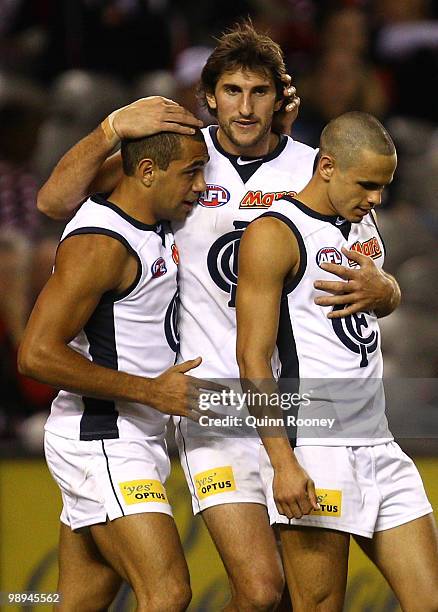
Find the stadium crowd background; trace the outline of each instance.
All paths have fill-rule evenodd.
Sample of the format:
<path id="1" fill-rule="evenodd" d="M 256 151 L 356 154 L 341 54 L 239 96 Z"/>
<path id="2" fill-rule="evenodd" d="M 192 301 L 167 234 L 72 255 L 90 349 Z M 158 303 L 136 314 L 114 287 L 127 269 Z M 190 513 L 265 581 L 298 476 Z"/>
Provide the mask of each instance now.
<path id="1" fill-rule="evenodd" d="M 195 90 L 200 71 L 217 35 L 240 17 L 251 16 L 256 27 L 267 32 L 282 46 L 290 74 L 301 98 L 301 111 L 291 133 L 296 139 L 316 147 L 321 129 L 329 120 L 348 110 L 360 110 L 374 113 L 392 133 L 399 152 L 399 168 L 379 213 L 380 225 L 388 250 L 385 269 L 397 277 L 403 292 L 402 306 L 390 317 L 381 321 L 385 359 L 385 376 L 397 381 L 390 423 L 397 433 L 397 424 L 415 453 L 438 453 L 438 391 L 435 385 L 423 383 L 438 378 L 438 337 L 436 320 L 438 305 L 438 133 L 438 2 L 431 0 L 346 0 L 339 2 L 308 0 L 227 0 L 203 2 L 187 0 L 0 0 L 0 448 L 41 450 L 41 433 L 54 391 L 17 375 L 16 349 L 35 298 L 50 273 L 61 225 L 44 218 L 36 209 L 36 192 L 62 154 L 75 142 L 94 128 L 109 112 L 142 96 L 161 95 L 177 100 L 207 122 L 212 120 L 197 105 Z M 416 405 L 420 389 L 422 406 Z M 424 380 L 413 386 L 412 379 Z"/>

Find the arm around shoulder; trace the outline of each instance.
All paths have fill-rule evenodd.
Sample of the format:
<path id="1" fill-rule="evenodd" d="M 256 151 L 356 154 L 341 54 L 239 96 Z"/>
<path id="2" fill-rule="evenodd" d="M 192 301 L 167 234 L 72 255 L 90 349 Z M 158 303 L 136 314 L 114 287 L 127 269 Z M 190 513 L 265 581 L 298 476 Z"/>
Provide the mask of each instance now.
<path id="1" fill-rule="evenodd" d="M 375 308 L 375 314 L 380 318 L 387 316 L 393 312 L 400 304 L 401 300 L 401 291 L 398 283 L 394 276 L 382 270 L 382 272 L 387 282 L 386 286 L 386 290 L 382 298 L 380 305 Z"/>
<path id="2" fill-rule="evenodd" d="M 61 159 L 55 167 L 47 181 L 38 192 L 37 201 L 38 210 L 49 217 L 56 219 L 63 219 L 69 217 L 80 203 L 93 191 L 112 191 L 122 174 L 121 158 L 119 152 L 106 160 L 114 147 L 113 143 L 108 140 L 102 127 L 100 126 L 72 147 Z"/>

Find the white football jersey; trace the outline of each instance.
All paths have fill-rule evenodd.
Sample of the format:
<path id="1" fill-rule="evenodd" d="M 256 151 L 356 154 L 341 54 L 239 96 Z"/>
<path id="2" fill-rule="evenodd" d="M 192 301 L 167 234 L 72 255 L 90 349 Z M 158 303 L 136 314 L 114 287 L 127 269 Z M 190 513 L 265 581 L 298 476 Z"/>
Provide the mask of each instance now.
<path id="1" fill-rule="evenodd" d="M 168 223 L 147 225 L 131 217 L 117 206 L 98 195 L 88 198 L 65 228 L 60 241 L 79 234 L 103 234 L 120 241 L 137 260 L 138 268 L 137 277 L 129 288 L 121 294 L 110 292 L 104 294 L 88 322 L 69 346 L 89 360 L 105 367 L 143 377 L 155 377 L 174 364 L 178 345 L 176 325 L 177 277 L 178 258 L 173 236 Z M 89 398 L 61 390 L 52 405 L 51 413 L 46 424 L 46 430 L 64 437 L 83 440 L 115 438 L 142 438 L 163 433 L 169 417 L 150 407 L 141 404 Z"/>
<path id="2" fill-rule="evenodd" d="M 334 280 L 333 275 L 319 267 L 323 263 L 334 263 L 352 267 L 358 266 L 341 252 L 342 247 L 360 252 L 373 258 L 375 264 L 381 268 L 384 260 L 384 246 L 372 213 L 367 215 L 358 223 L 350 223 L 341 217 L 322 215 L 295 199 L 286 197 L 272 206 L 265 216 L 273 216 L 283 221 L 296 236 L 300 251 L 300 267 L 293 281 L 285 285 L 281 303 L 277 346 L 281 365 L 280 379 L 300 380 L 300 393 L 303 397 L 298 415 L 299 419 L 322 419 L 322 426 L 318 427 L 308 421 L 298 428 L 297 445 L 317 444 L 358 446 L 379 444 L 392 440 L 386 419 L 382 378 L 383 368 L 378 321 L 374 312 L 362 312 L 338 319 L 327 319 L 329 308 L 314 304 L 314 298 L 327 294 L 313 287 L 315 280 Z M 281 390 L 287 390 L 287 384 L 281 382 Z M 326 419 L 333 419 L 331 427 Z"/>
<path id="3" fill-rule="evenodd" d="M 256 159 L 236 156 L 224 152 L 217 139 L 217 126 L 211 126 L 203 130 L 210 158 L 205 170 L 206 190 L 185 223 L 174 228 L 182 265 L 179 271 L 180 305 L 179 327 L 180 331 L 180 362 L 202 355 L 203 363 L 192 373 L 197 376 L 212 378 L 239 378 L 239 371 L 236 359 L 236 332 L 235 301 L 237 278 L 238 250 L 241 236 L 246 226 L 285 194 L 294 195 L 306 185 L 312 176 L 316 151 L 311 148 L 284 135 L 280 136 L 277 147 L 270 154 Z"/>

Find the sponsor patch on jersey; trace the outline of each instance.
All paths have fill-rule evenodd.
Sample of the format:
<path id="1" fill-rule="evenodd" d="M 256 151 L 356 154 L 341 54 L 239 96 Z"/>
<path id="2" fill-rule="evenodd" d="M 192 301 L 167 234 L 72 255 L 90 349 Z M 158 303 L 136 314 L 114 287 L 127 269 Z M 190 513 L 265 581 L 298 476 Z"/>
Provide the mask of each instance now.
<path id="1" fill-rule="evenodd" d="M 373 237 L 366 241 L 361 243 L 362 242 L 356 241 L 350 248 L 350 250 L 353 250 L 375 259 L 379 258 L 382 254 L 382 250 L 379 242 L 377 237 L 373 236 Z M 350 267 L 356 267 L 359 265 L 352 260 L 349 259 L 348 262 Z"/>
<path id="2" fill-rule="evenodd" d="M 217 185 L 212 185 L 208 184 L 206 189 L 201 195 L 198 200 L 198 203 L 203 207 L 210 208 L 219 207 L 225 205 L 230 199 L 230 195 L 229 191 L 225 188 L 221 186 Z"/>
<path id="3" fill-rule="evenodd" d="M 322 516 L 341 517 L 342 513 L 342 490 L 316 489 L 317 500 L 321 508 L 320 510 L 311 510 L 312 515 Z"/>
<path id="4" fill-rule="evenodd" d="M 228 492 L 237 490 L 236 489 L 235 481 L 232 466 L 223 466 L 202 472 L 195 475 L 195 482 L 198 498 L 202 500 L 208 497 L 216 494 Z"/>
<path id="5" fill-rule="evenodd" d="M 167 269 L 165 261 L 162 257 L 160 257 L 151 265 L 152 278 L 157 278 L 162 276 L 167 273 Z"/>
<path id="6" fill-rule="evenodd" d="M 296 197 L 297 192 L 293 191 L 269 192 L 263 193 L 261 190 L 255 191 L 250 190 L 244 195 L 239 206 L 240 209 L 263 209 L 268 208 L 277 200 L 279 200 L 286 196 Z"/>
<path id="7" fill-rule="evenodd" d="M 175 264 L 178 265 L 180 260 L 179 257 L 179 252 L 177 247 L 175 243 L 174 242 L 171 246 L 172 258 Z"/>
<path id="8" fill-rule="evenodd" d="M 155 502 L 169 504 L 165 489 L 163 485 L 160 481 L 151 479 L 145 479 L 143 480 L 137 480 L 122 482 L 118 484 L 124 500 L 127 505 L 149 502 Z"/>
<path id="9" fill-rule="evenodd" d="M 332 247 L 324 247 L 319 250 L 316 256 L 316 261 L 319 266 L 324 263 L 342 264 L 342 256 L 340 252 L 336 248 Z"/>

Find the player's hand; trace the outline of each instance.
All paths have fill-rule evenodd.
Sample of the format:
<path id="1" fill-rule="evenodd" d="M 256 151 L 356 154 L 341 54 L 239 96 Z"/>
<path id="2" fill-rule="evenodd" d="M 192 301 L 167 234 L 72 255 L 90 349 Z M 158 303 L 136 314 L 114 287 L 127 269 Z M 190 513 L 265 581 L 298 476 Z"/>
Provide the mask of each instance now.
<path id="1" fill-rule="evenodd" d="M 140 99 L 112 113 L 112 127 L 120 139 L 127 138 L 138 138 L 148 136 L 163 131 L 174 132 L 182 134 L 194 134 L 194 127 L 202 127 L 202 121 L 198 120 L 193 114 L 172 100 L 159 96 L 153 96 Z"/>
<path id="2" fill-rule="evenodd" d="M 314 299 L 316 305 L 332 307 L 337 305 L 346 307 L 332 311 L 328 314 L 328 318 L 341 318 L 359 312 L 371 310 L 375 311 L 384 310 L 393 297 L 394 291 L 394 285 L 388 276 L 379 268 L 375 264 L 372 258 L 353 250 L 342 248 L 343 254 L 359 266 L 355 268 L 350 268 L 342 265 L 329 263 L 320 264 L 322 269 L 337 276 L 343 280 L 337 281 L 318 280 L 313 283 L 315 288 L 331 294 L 330 296 L 321 296 Z"/>
<path id="3" fill-rule="evenodd" d="M 303 468 L 296 462 L 287 462 L 274 470 L 273 489 L 274 499 L 279 513 L 289 518 L 294 518 L 299 519 L 304 515 L 308 515 L 311 511 L 320 509 L 317 499 L 314 482 Z"/>
<path id="4" fill-rule="evenodd" d="M 282 78 L 285 86 L 283 92 L 284 100 L 281 109 L 274 114 L 273 123 L 272 127 L 274 132 L 279 133 L 290 134 L 291 132 L 292 126 L 298 115 L 300 103 L 300 99 L 296 94 L 296 88 L 291 83 L 292 80 L 290 75 L 286 74 Z"/>
<path id="5" fill-rule="evenodd" d="M 199 366 L 202 361 L 201 356 L 195 359 L 186 361 L 180 364 L 173 366 L 151 381 L 152 387 L 152 401 L 146 402 L 161 412 L 176 416 L 182 416 L 198 422 L 200 416 L 211 413 L 200 408 L 200 394 L 220 392 L 227 388 L 220 384 L 193 377 L 186 374 L 191 370 Z"/>

